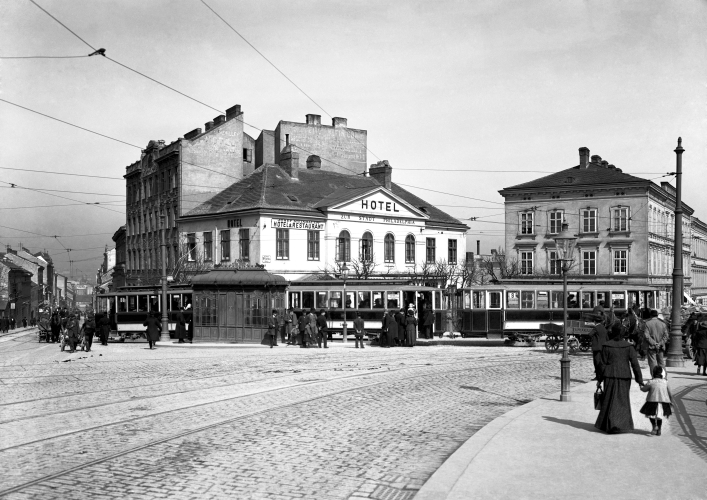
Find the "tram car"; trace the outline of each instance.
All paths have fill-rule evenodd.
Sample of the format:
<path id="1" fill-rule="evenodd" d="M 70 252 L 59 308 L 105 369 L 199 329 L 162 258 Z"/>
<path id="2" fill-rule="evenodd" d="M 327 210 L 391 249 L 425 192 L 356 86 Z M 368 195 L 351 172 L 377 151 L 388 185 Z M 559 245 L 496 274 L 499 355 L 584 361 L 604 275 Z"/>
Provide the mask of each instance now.
<path id="1" fill-rule="evenodd" d="M 567 296 L 563 298 L 563 288 L 561 282 L 534 283 L 522 280 L 504 280 L 504 282 L 483 287 L 458 289 L 454 292 L 452 308 L 455 319 L 455 327 L 465 337 L 507 338 L 511 336 L 527 334 L 542 334 L 541 325 L 551 323 L 557 325 L 563 325 L 564 304 L 566 299 L 568 311 L 568 320 L 577 323 L 583 321 L 586 314 L 591 312 L 595 306 L 600 305 L 607 310 L 613 308 L 614 314 L 620 317 L 630 307 L 636 304 L 643 310 L 656 307 L 660 292 L 649 286 L 632 286 L 624 284 L 571 281 L 568 283 Z"/>
<path id="2" fill-rule="evenodd" d="M 120 342 L 145 338 L 145 328 L 143 324 L 149 314 L 156 312 L 162 317 L 162 293 L 160 287 L 132 286 L 121 288 L 114 292 L 102 294 L 97 297 L 97 314 L 108 314 L 111 321 L 111 333 L 108 341 Z M 175 339 L 176 323 L 176 316 L 183 306 L 189 308 L 183 312 L 187 324 L 191 322 L 193 310 L 192 305 L 193 290 L 188 286 L 175 285 L 169 288 L 167 294 L 169 326 L 170 337 Z"/>

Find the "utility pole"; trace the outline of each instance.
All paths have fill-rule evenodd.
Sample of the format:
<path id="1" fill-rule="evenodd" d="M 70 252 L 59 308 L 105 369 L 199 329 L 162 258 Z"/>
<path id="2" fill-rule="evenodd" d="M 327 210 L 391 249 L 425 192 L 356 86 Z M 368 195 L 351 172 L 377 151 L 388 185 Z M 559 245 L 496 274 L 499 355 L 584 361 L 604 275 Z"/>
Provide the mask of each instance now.
<path id="1" fill-rule="evenodd" d="M 678 137 L 678 147 L 674 150 L 676 154 L 676 200 L 674 233 L 674 263 L 672 289 L 672 305 L 669 350 L 667 354 L 666 365 L 670 367 L 683 367 L 684 363 L 682 347 L 681 314 L 684 274 L 683 270 L 682 233 L 682 216 L 683 212 L 681 199 L 682 189 L 682 155 L 684 151 L 681 137 Z"/>
<path id="2" fill-rule="evenodd" d="M 165 225 L 165 215 L 160 215 L 161 241 L 161 245 L 162 274 L 161 278 L 162 292 L 162 316 L 161 320 L 162 326 L 162 330 L 160 338 L 160 342 L 170 342 L 168 309 L 167 278 L 167 271 L 166 238 L 165 234 L 166 230 Z"/>

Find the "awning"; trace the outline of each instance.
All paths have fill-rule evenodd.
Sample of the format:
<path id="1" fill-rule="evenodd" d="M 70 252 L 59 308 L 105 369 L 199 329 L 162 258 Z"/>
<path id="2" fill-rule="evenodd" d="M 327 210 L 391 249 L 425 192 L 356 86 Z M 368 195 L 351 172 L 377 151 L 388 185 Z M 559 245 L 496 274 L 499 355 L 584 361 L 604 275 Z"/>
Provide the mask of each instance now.
<path id="1" fill-rule="evenodd" d="M 688 303 L 689 303 L 692 305 L 697 305 L 695 301 L 692 299 L 688 293 L 684 292 L 684 296 Z"/>
<path id="2" fill-rule="evenodd" d="M 256 287 L 279 286 L 286 286 L 290 283 L 282 276 L 270 273 L 262 269 L 214 269 L 207 273 L 198 275 L 193 277 L 191 283 L 193 288 L 199 288 L 219 286 Z"/>

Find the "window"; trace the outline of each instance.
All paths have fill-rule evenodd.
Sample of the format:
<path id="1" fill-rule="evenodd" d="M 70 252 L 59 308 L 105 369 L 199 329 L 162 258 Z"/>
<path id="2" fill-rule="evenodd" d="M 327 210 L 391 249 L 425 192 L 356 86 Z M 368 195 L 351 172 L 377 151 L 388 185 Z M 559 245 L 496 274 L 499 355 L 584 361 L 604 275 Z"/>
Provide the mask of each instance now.
<path id="1" fill-rule="evenodd" d="M 488 292 L 489 300 L 489 309 L 500 309 L 501 307 L 501 292 L 499 291 L 490 291 L 492 292 Z"/>
<path id="2" fill-rule="evenodd" d="M 436 259 L 436 238 L 426 238 L 426 263 L 435 263 Z"/>
<path id="3" fill-rule="evenodd" d="M 249 229 L 245 228 L 239 229 L 239 243 L 240 259 L 244 261 L 249 261 Z"/>
<path id="4" fill-rule="evenodd" d="M 612 211 L 613 231 L 628 231 L 628 207 L 621 207 L 619 208 L 614 208 Z"/>
<path id="5" fill-rule="evenodd" d="M 390 234 L 386 234 L 384 241 L 384 261 L 387 263 L 393 263 L 395 260 L 395 239 L 393 235 L 389 233 Z"/>
<path id="6" fill-rule="evenodd" d="M 561 232 L 562 227 L 563 215 L 564 215 L 563 211 L 550 211 L 549 214 L 549 234 L 557 234 Z"/>
<path id="7" fill-rule="evenodd" d="M 203 235 L 204 241 L 203 245 L 204 249 L 204 261 L 211 261 L 213 258 L 213 245 L 212 238 L 213 232 L 204 232 Z"/>
<path id="8" fill-rule="evenodd" d="M 362 309 L 371 308 L 371 293 L 367 291 L 356 291 L 357 298 L 358 308 Z"/>
<path id="9" fill-rule="evenodd" d="M 374 291 L 373 293 L 372 291 L 373 301 L 373 306 L 371 306 L 375 309 L 383 309 L 385 308 L 384 299 L 384 292 L 382 292 Z"/>
<path id="10" fill-rule="evenodd" d="M 614 274 L 627 274 L 628 262 L 628 250 L 613 250 L 613 262 Z"/>
<path id="11" fill-rule="evenodd" d="M 415 264 L 415 237 L 412 235 L 408 235 L 405 240 L 405 264 Z"/>
<path id="12" fill-rule="evenodd" d="M 360 257 L 361 261 L 368 262 L 373 261 L 373 238 L 371 232 L 365 232 L 362 237 L 360 243 Z"/>
<path id="13" fill-rule="evenodd" d="M 511 309 L 516 309 L 520 308 L 520 291 L 507 291 L 506 294 L 506 308 Z"/>
<path id="14" fill-rule="evenodd" d="M 521 251 L 520 254 L 520 261 L 521 266 L 520 273 L 524 275 L 529 275 L 533 273 L 534 266 L 533 264 L 534 256 L 534 252 L 530 251 Z"/>
<path id="15" fill-rule="evenodd" d="M 537 294 L 537 308 L 540 309 L 548 309 L 549 307 L 549 292 L 545 291 L 538 291 Z"/>
<path id="16" fill-rule="evenodd" d="M 340 232 L 339 236 L 337 239 L 337 249 L 336 253 L 337 257 L 337 261 L 344 262 L 350 261 L 350 236 L 349 232 L 344 230 Z"/>
<path id="17" fill-rule="evenodd" d="M 220 254 L 222 262 L 230 261 L 230 230 L 222 230 L 220 233 Z"/>
<path id="18" fill-rule="evenodd" d="M 289 229 L 276 229 L 276 259 L 281 260 L 289 260 Z"/>
<path id="19" fill-rule="evenodd" d="M 176 228 L 177 226 L 177 222 L 178 212 L 177 205 L 174 205 L 174 212 L 173 225 L 172 227 Z"/>
<path id="20" fill-rule="evenodd" d="M 556 251 L 549 251 L 548 256 L 548 266 L 550 274 L 561 274 L 561 263 L 558 259 L 558 255 Z"/>
<path id="21" fill-rule="evenodd" d="M 582 251 L 582 274 L 587 275 L 596 275 L 596 251 Z"/>
<path id="22" fill-rule="evenodd" d="M 252 149 L 248 148 L 243 148 L 243 161 L 250 162 L 252 162 Z"/>
<path id="23" fill-rule="evenodd" d="M 535 309 L 535 291 L 521 291 L 521 309 Z"/>
<path id="24" fill-rule="evenodd" d="M 449 239 L 448 242 L 448 264 L 454 265 L 457 264 L 457 239 Z"/>
<path id="25" fill-rule="evenodd" d="M 187 236 L 187 257 L 188 261 L 196 261 L 196 238 L 195 233 L 188 233 Z"/>
<path id="26" fill-rule="evenodd" d="M 534 216 L 533 212 L 525 212 L 520 214 L 520 218 L 521 234 L 530 235 L 534 234 L 533 218 Z"/>
<path id="27" fill-rule="evenodd" d="M 485 309 L 485 291 L 472 291 L 472 300 L 473 308 L 478 309 Z"/>
<path id="28" fill-rule="evenodd" d="M 307 256 L 308 260 L 312 260 L 317 261 L 320 259 L 320 231 L 315 231 L 309 230 L 307 233 Z"/>
<path id="29" fill-rule="evenodd" d="M 596 209 L 581 209 L 582 229 L 582 233 L 590 233 L 597 232 L 597 213 Z"/>

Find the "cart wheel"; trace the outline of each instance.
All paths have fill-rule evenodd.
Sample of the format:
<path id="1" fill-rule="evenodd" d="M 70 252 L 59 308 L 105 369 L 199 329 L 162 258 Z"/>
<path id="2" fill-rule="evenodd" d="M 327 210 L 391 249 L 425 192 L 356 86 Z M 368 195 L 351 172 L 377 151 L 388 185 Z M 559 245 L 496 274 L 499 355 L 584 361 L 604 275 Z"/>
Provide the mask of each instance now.
<path id="1" fill-rule="evenodd" d="M 579 348 L 579 341 L 575 338 L 569 338 L 567 342 L 568 342 L 568 348 L 572 353 L 576 352 Z"/>
<path id="2" fill-rule="evenodd" d="M 547 351 L 549 351 L 554 350 L 553 346 L 553 342 L 548 336 L 545 341 L 545 347 Z"/>

